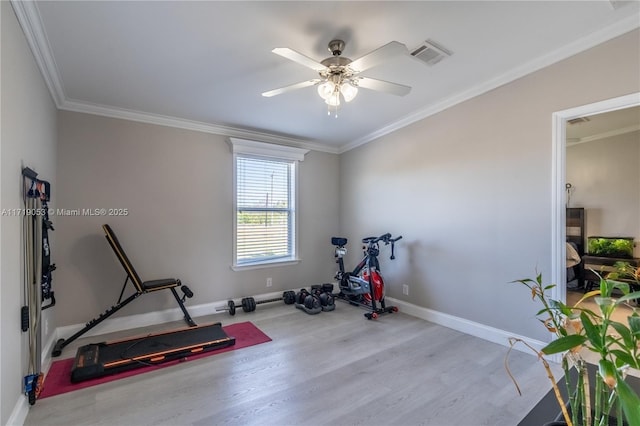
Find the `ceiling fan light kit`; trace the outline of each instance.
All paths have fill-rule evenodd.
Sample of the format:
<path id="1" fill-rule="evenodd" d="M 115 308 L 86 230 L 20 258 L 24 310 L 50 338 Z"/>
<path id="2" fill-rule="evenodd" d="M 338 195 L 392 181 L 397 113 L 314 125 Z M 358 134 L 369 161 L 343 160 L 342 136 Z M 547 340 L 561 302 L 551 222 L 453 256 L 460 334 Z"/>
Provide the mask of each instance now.
<path id="1" fill-rule="evenodd" d="M 354 61 L 341 55 L 345 45 L 345 41 L 336 39 L 331 41 L 327 46 L 332 56 L 319 62 L 288 48 L 274 48 L 272 52 L 316 71 L 321 78 L 298 83 L 262 93 L 266 98 L 301 88 L 316 85 L 318 94 L 328 106 L 328 115 L 333 111 L 336 117 L 342 102 L 350 102 L 357 96 L 359 87 L 393 94 L 399 96 L 404 96 L 410 92 L 411 87 L 385 81 L 359 76 L 359 73 L 401 55 L 409 55 L 406 46 L 396 41 L 391 42 Z"/>

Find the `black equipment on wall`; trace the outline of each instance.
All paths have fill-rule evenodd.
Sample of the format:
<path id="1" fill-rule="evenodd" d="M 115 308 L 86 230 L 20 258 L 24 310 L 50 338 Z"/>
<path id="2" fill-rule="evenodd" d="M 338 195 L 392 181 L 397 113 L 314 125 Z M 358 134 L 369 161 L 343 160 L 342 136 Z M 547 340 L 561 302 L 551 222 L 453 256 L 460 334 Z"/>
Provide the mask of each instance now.
<path id="1" fill-rule="evenodd" d="M 55 306 L 55 295 L 52 289 L 52 272 L 56 270 L 56 265 L 51 262 L 51 249 L 49 237 L 49 231 L 54 231 L 53 225 L 50 219 L 49 214 L 50 210 L 48 204 L 51 195 L 49 182 L 40 181 L 45 188 L 44 196 L 41 196 L 42 204 L 42 270 L 41 272 L 42 276 L 41 281 L 42 301 L 50 300 L 49 305 L 42 306 L 42 310 Z"/>
<path id="2" fill-rule="evenodd" d="M 51 250 L 49 238 L 49 231 L 53 231 L 53 227 L 49 217 L 49 208 L 48 203 L 51 198 L 51 186 L 49 182 L 39 179 L 37 173 L 32 168 L 24 167 L 22 171 L 23 187 L 23 209 L 9 209 L 8 214 L 22 215 L 23 234 L 22 241 L 24 256 L 24 304 L 21 309 L 21 330 L 29 333 L 29 350 L 28 373 L 24 378 L 24 391 L 27 396 L 30 405 L 34 404 L 41 391 L 43 376 L 41 370 L 41 311 L 55 305 L 55 299 L 52 287 L 52 273 L 56 267 L 51 262 Z M 44 300 L 50 300 L 49 304 L 43 305 Z"/>

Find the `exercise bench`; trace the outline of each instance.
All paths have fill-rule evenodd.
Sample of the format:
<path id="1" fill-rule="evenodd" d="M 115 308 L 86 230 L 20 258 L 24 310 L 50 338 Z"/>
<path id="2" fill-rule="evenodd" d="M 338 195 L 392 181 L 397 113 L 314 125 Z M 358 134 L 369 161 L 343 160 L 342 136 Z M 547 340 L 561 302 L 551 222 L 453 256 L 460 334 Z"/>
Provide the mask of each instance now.
<path id="1" fill-rule="evenodd" d="M 97 317 L 86 323 L 85 327 L 67 339 L 59 339 L 54 346 L 52 352 L 52 356 L 56 357 L 61 355 L 63 349 L 73 341 L 143 294 L 169 289 L 183 312 L 185 322 L 191 327 L 195 327 L 196 325 L 187 310 L 184 304 L 185 299 L 193 297 L 193 292 L 178 279 L 172 278 L 161 279 L 149 281 L 142 281 L 123 249 L 111 227 L 107 224 L 102 225 L 106 238 L 114 252 L 127 274 L 125 281 L 116 304 Z M 124 293 L 129 280 L 133 284 L 135 292 L 122 301 Z M 184 294 L 181 298 L 176 290 L 179 286 Z"/>

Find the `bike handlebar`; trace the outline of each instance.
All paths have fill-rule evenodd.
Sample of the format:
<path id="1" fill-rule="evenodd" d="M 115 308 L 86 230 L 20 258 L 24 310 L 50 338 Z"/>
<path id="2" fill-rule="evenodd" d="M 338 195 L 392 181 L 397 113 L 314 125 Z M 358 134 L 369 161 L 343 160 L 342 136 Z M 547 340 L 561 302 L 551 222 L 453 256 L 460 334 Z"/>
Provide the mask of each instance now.
<path id="1" fill-rule="evenodd" d="M 386 233 L 378 237 L 367 237 L 362 239 L 362 243 L 365 244 L 371 244 L 376 243 L 381 241 L 385 243 L 385 244 L 394 243 L 399 240 L 402 239 L 402 235 L 394 239 L 390 238 L 393 236 L 389 233 Z"/>
<path id="2" fill-rule="evenodd" d="M 402 236 L 398 236 L 397 238 L 393 239 L 391 233 L 386 233 L 378 237 L 366 237 L 362 239 L 362 244 L 368 244 L 369 246 L 368 248 L 364 247 L 370 255 L 371 250 L 375 250 L 375 256 L 379 255 L 378 254 L 378 248 L 374 245 L 381 241 L 385 243 L 385 245 L 391 244 L 391 254 L 390 259 L 393 260 L 395 259 L 395 253 L 394 251 L 396 242 L 403 238 Z"/>

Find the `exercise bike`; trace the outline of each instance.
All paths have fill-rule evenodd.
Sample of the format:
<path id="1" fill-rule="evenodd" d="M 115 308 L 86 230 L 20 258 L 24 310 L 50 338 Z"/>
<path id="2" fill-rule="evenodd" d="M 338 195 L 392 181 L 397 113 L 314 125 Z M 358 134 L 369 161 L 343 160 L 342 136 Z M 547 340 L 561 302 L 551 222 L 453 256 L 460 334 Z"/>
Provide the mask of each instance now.
<path id="1" fill-rule="evenodd" d="M 331 242 L 335 247 L 336 264 L 340 267 L 335 276 L 340 292 L 334 295 L 335 298 L 343 300 L 351 304 L 363 307 L 369 311 L 363 315 L 369 320 L 374 319 L 383 314 L 397 312 L 398 308 L 394 306 L 386 306 L 384 283 L 381 273 L 378 259 L 380 241 L 386 245 L 391 244 L 391 260 L 395 259 L 394 250 L 395 244 L 402 236 L 393 239 L 389 232 L 378 237 L 367 237 L 362 240 L 364 253 L 364 257 L 351 272 L 345 271 L 343 258 L 347 252 L 347 239 L 340 237 L 332 237 Z"/>

